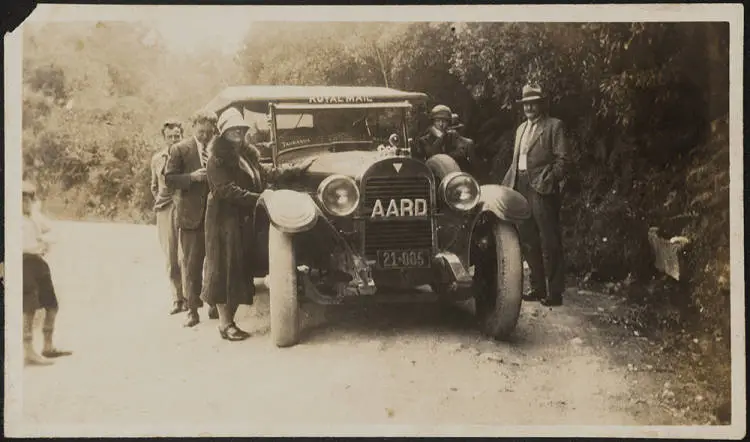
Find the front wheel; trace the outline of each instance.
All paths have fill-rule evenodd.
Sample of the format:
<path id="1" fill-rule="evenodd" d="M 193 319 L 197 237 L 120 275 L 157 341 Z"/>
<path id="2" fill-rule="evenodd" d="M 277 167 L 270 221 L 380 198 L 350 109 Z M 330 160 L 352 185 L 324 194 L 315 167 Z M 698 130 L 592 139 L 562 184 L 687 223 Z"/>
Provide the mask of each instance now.
<path id="1" fill-rule="evenodd" d="M 269 289 L 271 336 L 275 345 L 279 347 L 288 347 L 297 344 L 299 337 L 299 313 L 296 260 L 293 247 L 293 239 L 292 235 L 280 231 L 271 225 L 269 231 Z"/>
<path id="2" fill-rule="evenodd" d="M 474 277 L 477 290 L 475 297 L 476 312 L 482 332 L 498 340 L 507 340 L 515 329 L 520 313 L 522 299 L 523 279 L 523 273 L 521 249 L 518 233 L 514 226 L 508 223 L 497 221 L 492 224 L 492 232 L 488 232 L 486 248 L 477 263 Z"/>

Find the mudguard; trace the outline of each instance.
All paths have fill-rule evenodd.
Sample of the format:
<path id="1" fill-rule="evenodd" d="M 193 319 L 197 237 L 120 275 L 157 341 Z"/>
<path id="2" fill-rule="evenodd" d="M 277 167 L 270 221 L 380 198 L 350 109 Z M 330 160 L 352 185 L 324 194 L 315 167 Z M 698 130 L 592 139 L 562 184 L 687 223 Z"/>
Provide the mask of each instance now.
<path id="1" fill-rule="evenodd" d="M 424 163 L 428 166 L 435 176 L 438 183 L 449 174 L 453 172 L 461 171 L 461 168 L 453 158 L 446 154 L 435 154 Z"/>
<path id="2" fill-rule="evenodd" d="M 319 215 L 318 209 L 315 203 L 308 194 L 289 190 L 284 189 L 280 190 L 266 190 L 261 194 L 257 205 L 263 207 L 268 215 L 270 222 L 279 230 L 286 233 L 294 233 L 303 232 L 312 229 L 316 223 Z"/>
<path id="3" fill-rule="evenodd" d="M 524 196 L 510 187 L 493 184 L 479 186 L 481 190 L 479 205 L 481 208 L 481 212 L 491 212 L 500 219 L 510 222 L 519 222 L 528 219 L 531 215 L 530 205 Z"/>

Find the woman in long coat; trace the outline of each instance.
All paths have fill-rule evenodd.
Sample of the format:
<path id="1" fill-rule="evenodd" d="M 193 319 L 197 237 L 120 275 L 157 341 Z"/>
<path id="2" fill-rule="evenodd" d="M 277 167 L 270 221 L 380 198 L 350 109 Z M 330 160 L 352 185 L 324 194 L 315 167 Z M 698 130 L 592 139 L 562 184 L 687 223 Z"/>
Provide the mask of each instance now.
<path id="1" fill-rule="evenodd" d="M 210 192 L 207 201 L 205 226 L 206 251 L 204 284 L 202 297 L 205 302 L 216 305 L 219 313 L 219 330 L 223 339 L 236 341 L 248 338 L 250 334 L 238 328 L 234 322 L 235 313 L 240 304 L 252 305 L 255 290 L 251 273 L 248 268 L 249 253 L 246 249 L 252 224 L 250 218 L 256 202 L 264 187 L 259 170 L 251 166 L 247 159 L 243 141 L 249 126 L 238 111 L 230 108 L 219 117 L 218 123 L 219 135 L 210 142 L 206 172 Z"/>
<path id="2" fill-rule="evenodd" d="M 257 149 L 245 141 L 249 126 L 237 109 L 230 108 L 221 114 L 217 124 L 220 134 L 208 145 L 207 178 L 210 191 L 207 202 L 205 225 L 206 251 L 204 283 L 202 297 L 205 302 L 216 305 L 219 313 L 219 331 L 222 338 L 231 341 L 244 340 L 251 335 L 237 327 L 233 319 L 240 304 L 252 305 L 255 292 L 251 256 L 254 249 L 253 214 L 257 200 L 269 181 L 294 176 L 309 167 L 311 160 L 302 166 L 280 170 L 276 169 L 265 169 L 261 166 Z"/>

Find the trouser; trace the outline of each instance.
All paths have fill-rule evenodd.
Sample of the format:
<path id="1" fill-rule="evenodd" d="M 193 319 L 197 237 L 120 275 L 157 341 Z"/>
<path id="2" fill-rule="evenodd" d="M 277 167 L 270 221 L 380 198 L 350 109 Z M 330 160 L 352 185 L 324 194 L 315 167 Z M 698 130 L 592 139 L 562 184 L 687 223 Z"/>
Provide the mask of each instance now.
<path id="1" fill-rule="evenodd" d="M 182 273 L 180 269 L 179 247 L 179 229 L 177 225 L 176 220 L 174 205 L 171 204 L 166 207 L 156 211 L 156 219 L 159 241 L 165 258 L 167 274 L 170 280 L 172 299 L 174 303 L 184 302 L 185 298 L 183 294 Z"/>
<path id="2" fill-rule="evenodd" d="M 183 293 L 187 301 L 187 305 L 189 309 L 194 310 L 202 307 L 203 303 L 200 297 L 201 293 L 203 277 L 203 271 L 205 256 L 205 232 L 203 226 L 196 229 L 179 229 L 180 264 L 181 268 Z"/>
<path id="3" fill-rule="evenodd" d="M 520 224 L 519 232 L 521 238 L 523 255 L 530 269 L 530 284 L 532 289 L 538 296 L 561 297 L 564 290 L 564 262 L 560 224 L 559 220 L 560 196 L 556 193 L 546 195 L 538 193 L 530 185 L 528 174 L 524 171 L 519 171 L 516 188 L 529 202 L 532 216 Z"/>

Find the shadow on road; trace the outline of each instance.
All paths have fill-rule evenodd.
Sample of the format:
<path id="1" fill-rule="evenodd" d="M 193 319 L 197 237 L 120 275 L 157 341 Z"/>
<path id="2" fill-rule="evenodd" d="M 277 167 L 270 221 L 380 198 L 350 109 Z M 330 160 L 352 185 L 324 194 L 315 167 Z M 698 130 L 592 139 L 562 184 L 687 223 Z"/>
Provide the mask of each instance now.
<path id="1" fill-rule="evenodd" d="M 305 306 L 305 311 L 311 311 L 312 321 L 303 322 L 302 339 L 308 343 L 316 343 L 334 340 L 339 337 L 349 340 L 368 340 L 376 338 L 405 337 L 429 334 L 443 334 L 447 333 L 464 337 L 478 337 L 473 314 L 458 306 L 433 304 L 386 304 L 385 305 L 347 306 Z M 322 315 L 315 315 L 316 310 L 321 311 Z"/>

